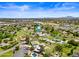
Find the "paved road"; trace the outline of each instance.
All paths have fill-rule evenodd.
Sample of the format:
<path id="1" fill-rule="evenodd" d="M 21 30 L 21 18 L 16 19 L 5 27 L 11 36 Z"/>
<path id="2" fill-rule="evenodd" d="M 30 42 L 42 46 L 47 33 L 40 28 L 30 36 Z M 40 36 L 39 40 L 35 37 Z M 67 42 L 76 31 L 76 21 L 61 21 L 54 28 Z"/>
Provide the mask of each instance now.
<path id="1" fill-rule="evenodd" d="M 25 44 L 20 44 L 20 49 L 18 51 L 17 50 L 13 56 L 14 57 L 24 57 L 26 55 L 24 54 L 28 52 L 28 50 L 26 48 L 28 47 L 25 47 Z"/>

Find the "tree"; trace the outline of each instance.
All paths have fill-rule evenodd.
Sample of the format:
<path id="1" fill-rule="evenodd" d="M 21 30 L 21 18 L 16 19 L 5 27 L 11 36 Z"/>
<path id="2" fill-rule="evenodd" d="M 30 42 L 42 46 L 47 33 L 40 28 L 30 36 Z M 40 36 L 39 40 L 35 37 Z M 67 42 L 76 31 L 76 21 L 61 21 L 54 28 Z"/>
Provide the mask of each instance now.
<path id="1" fill-rule="evenodd" d="M 78 47 L 73 51 L 73 55 L 71 56 L 75 57 L 79 57 L 79 47 Z"/>
<path id="2" fill-rule="evenodd" d="M 62 46 L 58 44 L 55 46 L 55 50 L 59 52 L 62 50 Z"/>
<path id="3" fill-rule="evenodd" d="M 50 33 L 54 36 L 56 36 L 60 33 L 59 32 L 55 30 L 52 32 Z"/>
<path id="4" fill-rule="evenodd" d="M 13 41 L 13 37 L 11 37 L 9 41 Z"/>
<path id="5" fill-rule="evenodd" d="M 0 41 L 0 45 L 2 41 L 2 40 L 1 38 Z"/>
<path id="6" fill-rule="evenodd" d="M 19 46 L 15 47 L 16 52 L 18 49 L 19 51 Z"/>
<path id="7" fill-rule="evenodd" d="M 73 33 L 73 35 L 79 37 L 79 33 L 78 32 L 74 32 L 76 33 Z"/>
<path id="8" fill-rule="evenodd" d="M 29 43 L 29 39 L 30 40 L 28 35 L 27 34 L 25 39 L 26 43 Z"/>
<path id="9" fill-rule="evenodd" d="M 53 32 L 54 31 L 54 27 L 53 26 L 50 32 Z"/>
<path id="10" fill-rule="evenodd" d="M 39 37 L 38 33 L 37 35 L 36 33 L 35 38 L 37 38 L 38 40 Z"/>
<path id="11" fill-rule="evenodd" d="M 69 40 L 68 43 L 69 44 L 73 45 L 74 46 L 78 46 L 79 44 L 79 42 L 77 42 L 73 40 Z"/>
<path id="12" fill-rule="evenodd" d="M 50 33 L 51 29 L 51 26 L 47 25 L 45 28 L 45 30 L 48 32 L 46 33 Z"/>
<path id="13" fill-rule="evenodd" d="M 8 40 L 4 40 L 4 43 L 8 43 Z"/>
<path id="14" fill-rule="evenodd" d="M 45 53 L 44 54 L 43 53 L 44 57 L 48 57 L 52 55 L 53 50 L 51 46 L 51 48 L 49 47 L 45 49 L 44 50 Z"/>

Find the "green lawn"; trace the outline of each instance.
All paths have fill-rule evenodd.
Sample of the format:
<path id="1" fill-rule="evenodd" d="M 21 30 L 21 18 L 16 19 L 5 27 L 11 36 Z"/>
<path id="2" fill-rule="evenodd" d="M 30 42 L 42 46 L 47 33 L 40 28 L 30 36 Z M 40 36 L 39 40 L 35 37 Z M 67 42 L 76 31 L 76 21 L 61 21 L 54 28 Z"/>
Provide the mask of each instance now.
<path id="1" fill-rule="evenodd" d="M 47 37 L 49 40 L 54 38 L 52 37 L 54 36 L 47 36 Z"/>
<path id="2" fill-rule="evenodd" d="M 3 50 L 0 46 L 0 51 L 4 51 Z"/>
<path id="3" fill-rule="evenodd" d="M 2 55 L 0 55 L 0 57 L 12 57 L 13 55 L 13 51 L 10 51 Z"/>

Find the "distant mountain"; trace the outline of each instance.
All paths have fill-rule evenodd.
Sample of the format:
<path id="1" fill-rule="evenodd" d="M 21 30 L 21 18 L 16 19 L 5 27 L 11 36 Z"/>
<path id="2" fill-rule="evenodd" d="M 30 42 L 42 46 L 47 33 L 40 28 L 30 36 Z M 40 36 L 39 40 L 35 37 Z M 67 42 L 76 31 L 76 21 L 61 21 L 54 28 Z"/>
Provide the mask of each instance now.
<path id="1" fill-rule="evenodd" d="M 79 20 L 79 17 L 67 16 L 65 17 L 49 17 L 45 18 L 47 17 L 43 18 L 0 18 L 0 20 Z"/>

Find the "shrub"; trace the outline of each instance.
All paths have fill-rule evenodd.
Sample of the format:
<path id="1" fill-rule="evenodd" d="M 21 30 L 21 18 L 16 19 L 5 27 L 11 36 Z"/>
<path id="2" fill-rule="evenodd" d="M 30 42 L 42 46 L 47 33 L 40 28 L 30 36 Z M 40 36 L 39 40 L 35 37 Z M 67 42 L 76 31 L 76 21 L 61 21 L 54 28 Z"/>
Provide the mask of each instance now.
<path id="1" fill-rule="evenodd" d="M 55 46 L 55 50 L 59 52 L 62 50 L 62 46 L 58 44 Z"/>
<path id="2" fill-rule="evenodd" d="M 75 40 L 71 40 L 67 42 L 69 43 L 67 44 L 70 44 L 74 46 L 78 46 L 79 44 L 79 42 L 73 41 Z"/>
<path id="3" fill-rule="evenodd" d="M 16 49 L 14 50 L 19 50 L 19 46 L 18 46 L 14 48 Z"/>
<path id="4" fill-rule="evenodd" d="M 79 33 L 78 32 L 74 32 L 76 33 L 73 33 L 73 35 L 79 37 Z"/>

